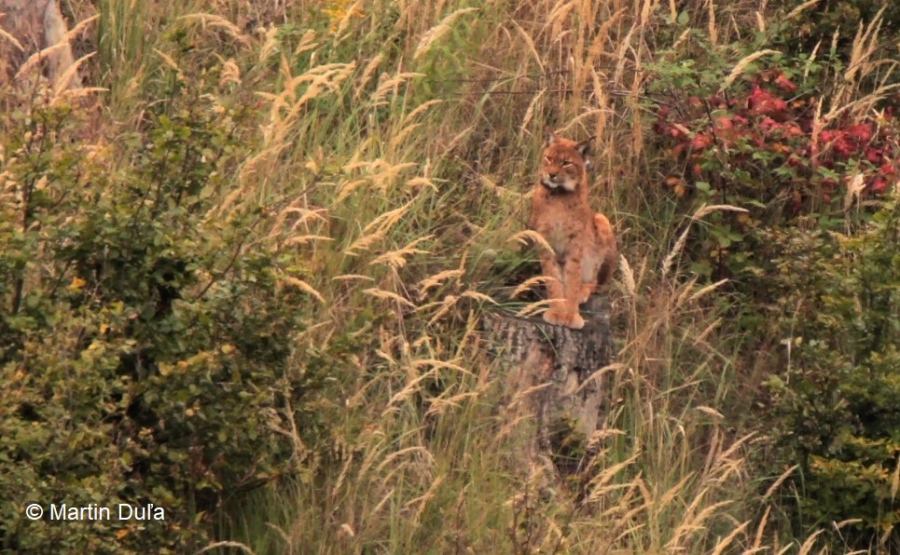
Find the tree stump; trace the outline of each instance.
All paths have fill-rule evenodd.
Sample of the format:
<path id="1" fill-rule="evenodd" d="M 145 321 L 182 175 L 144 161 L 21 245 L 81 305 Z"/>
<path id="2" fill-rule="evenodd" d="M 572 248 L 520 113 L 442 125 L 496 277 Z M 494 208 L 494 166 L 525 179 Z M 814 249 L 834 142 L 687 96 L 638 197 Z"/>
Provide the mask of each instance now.
<path id="1" fill-rule="evenodd" d="M 67 35 L 68 29 L 56 0 L 0 0 L 0 48 L 0 85 L 4 85 L 16 79 L 30 81 L 30 75 L 19 75 L 24 65 L 29 65 L 36 55 L 40 58 L 39 62 L 46 62 L 47 77 L 54 87 L 64 75 L 69 81 L 65 87 L 72 88 L 81 88 L 82 82 L 77 70 L 67 76 L 67 71 L 74 65 L 75 61 Z M 41 67 L 41 63 L 34 66 Z"/>
<path id="2" fill-rule="evenodd" d="M 548 324 L 537 318 L 520 318 L 495 315 L 487 320 L 488 334 L 497 346 L 496 356 L 501 357 L 508 365 L 508 382 L 512 396 L 506 407 L 513 417 L 534 417 L 536 433 L 529 447 L 529 457 L 534 458 L 540 450 L 553 456 L 560 454 L 559 436 L 575 434 L 584 438 L 584 446 L 600 425 L 605 396 L 603 385 L 598 371 L 612 362 L 613 346 L 610 328 L 610 302 L 605 296 L 595 295 L 581 308 L 587 325 L 580 331 Z M 556 456 L 557 466 L 560 470 L 560 457 Z"/>

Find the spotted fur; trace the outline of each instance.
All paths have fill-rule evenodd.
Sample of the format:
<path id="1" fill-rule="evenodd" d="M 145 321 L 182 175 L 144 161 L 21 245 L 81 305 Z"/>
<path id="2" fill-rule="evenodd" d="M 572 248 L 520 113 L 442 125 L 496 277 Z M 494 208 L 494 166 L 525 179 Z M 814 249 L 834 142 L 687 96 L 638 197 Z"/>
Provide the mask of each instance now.
<path id="1" fill-rule="evenodd" d="M 588 202 L 588 156 L 592 139 L 578 143 L 555 135 L 548 130 L 539 179 L 534 192 L 530 227 L 542 235 L 554 250 L 540 255 L 544 275 L 551 278 L 547 283 L 548 297 L 553 300 L 543 319 L 548 323 L 578 329 L 584 328 L 585 322 L 579 312 L 579 305 L 587 300 L 599 286 L 604 286 L 609 282 L 616 267 L 618 257 L 615 236 L 608 218 L 600 213 L 594 213 Z"/>

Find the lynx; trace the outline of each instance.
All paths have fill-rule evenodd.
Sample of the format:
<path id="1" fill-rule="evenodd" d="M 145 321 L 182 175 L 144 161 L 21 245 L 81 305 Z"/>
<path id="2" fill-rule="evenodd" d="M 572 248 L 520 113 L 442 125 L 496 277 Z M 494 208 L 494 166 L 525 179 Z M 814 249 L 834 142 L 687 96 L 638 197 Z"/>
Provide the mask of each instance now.
<path id="1" fill-rule="evenodd" d="M 588 201 L 587 157 L 592 138 L 579 143 L 560 137 L 548 129 L 539 181 L 534 192 L 530 227 L 542 235 L 553 249 L 553 253 L 545 252 L 541 256 L 543 274 L 551 279 L 547 283 L 548 297 L 552 302 L 542 318 L 548 323 L 581 330 L 586 323 L 579 313 L 579 305 L 587 300 L 598 287 L 606 285 L 611 278 L 616 266 L 618 255 L 613 229 L 607 217 L 592 210 Z"/>

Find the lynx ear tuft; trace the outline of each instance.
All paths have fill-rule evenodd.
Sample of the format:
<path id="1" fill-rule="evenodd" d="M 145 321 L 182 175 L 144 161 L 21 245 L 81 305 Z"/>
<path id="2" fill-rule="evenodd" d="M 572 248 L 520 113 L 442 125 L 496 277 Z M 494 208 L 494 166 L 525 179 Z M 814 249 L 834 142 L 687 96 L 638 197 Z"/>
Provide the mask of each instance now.
<path id="1" fill-rule="evenodd" d="M 549 147 L 552 143 L 558 140 L 558 138 L 551 128 L 547 127 L 545 130 L 545 147 Z"/>
<path id="2" fill-rule="evenodd" d="M 590 154 L 591 150 L 591 145 L 596 136 L 592 136 L 584 141 L 577 144 L 575 148 L 578 153 L 584 158 L 585 158 Z"/>

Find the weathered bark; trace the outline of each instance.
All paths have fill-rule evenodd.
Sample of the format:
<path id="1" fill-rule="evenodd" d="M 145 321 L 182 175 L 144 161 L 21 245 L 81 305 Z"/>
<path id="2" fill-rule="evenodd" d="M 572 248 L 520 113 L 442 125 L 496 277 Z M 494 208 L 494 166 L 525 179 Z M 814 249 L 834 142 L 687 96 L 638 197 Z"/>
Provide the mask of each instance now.
<path id="1" fill-rule="evenodd" d="M 67 26 L 56 0 L 0 0 L 0 27 L 8 36 L 0 36 L 0 84 L 7 84 L 15 77 L 26 61 L 36 54 L 41 53 L 42 61 L 46 62 L 47 76 L 51 84 L 56 85 L 59 80 L 75 62 L 73 54 L 67 38 Z M 68 88 L 78 88 L 83 85 L 77 70 L 72 76 L 68 84 Z M 24 79 L 30 80 L 30 75 L 25 75 Z"/>
<path id="2" fill-rule="evenodd" d="M 536 435 L 530 449 L 553 453 L 553 437 L 561 430 L 572 430 L 588 439 L 599 428 L 604 402 L 604 389 L 597 371 L 610 364 L 614 352 L 609 321 L 610 303 L 605 296 L 595 295 L 580 310 L 586 321 L 585 329 L 577 330 L 547 324 L 539 319 L 526 319 L 498 316 L 492 317 L 487 323 L 489 333 L 498 345 L 497 355 L 508 363 L 510 394 L 513 416 L 533 416 L 536 424 Z M 530 458 L 538 453 L 532 452 Z"/>

